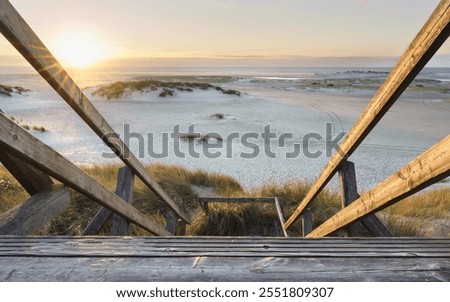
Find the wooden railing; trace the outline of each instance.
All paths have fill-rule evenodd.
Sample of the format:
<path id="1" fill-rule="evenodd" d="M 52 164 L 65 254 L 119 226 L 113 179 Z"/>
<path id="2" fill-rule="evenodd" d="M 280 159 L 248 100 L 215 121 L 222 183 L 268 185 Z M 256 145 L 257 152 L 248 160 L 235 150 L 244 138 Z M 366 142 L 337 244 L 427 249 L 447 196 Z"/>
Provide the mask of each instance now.
<path id="1" fill-rule="evenodd" d="M 83 234 L 95 234 L 104 224 L 108 218 L 113 217 L 113 234 L 121 235 L 126 233 L 128 222 L 132 222 L 156 235 L 171 235 L 176 227 L 170 226 L 171 232 L 149 219 L 131 205 L 134 174 L 171 208 L 175 216 L 188 223 L 191 219 L 166 193 L 148 173 L 142 164 L 133 154 L 62 67 L 10 3 L 6 0 L 0 0 L 0 31 L 23 56 L 91 128 L 121 159 L 127 167 L 120 170 L 116 192 L 111 192 L 54 150 L 37 139 L 5 116 L 0 113 L 0 161 L 32 196 L 22 206 L 28 210 L 18 214 L 18 207 L 0 216 L 0 234 L 7 232 L 18 234 L 35 232 L 51 218 L 61 212 L 69 205 L 70 197 L 66 186 L 74 189 L 104 206 L 85 229 Z M 280 220 L 285 234 L 287 230 L 301 215 L 304 221 L 303 235 L 307 237 L 322 237 L 344 227 L 349 234 L 357 232 L 351 225 L 360 220 L 374 235 L 387 236 L 388 232 L 373 214 L 382 209 L 450 175 L 450 136 L 446 137 L 374 188 L 360 197 L 357 190 L 353 164 L 347 160 L 445 41 L 450 33 L 450 0 L 442 0 L 345 138 L 336 154 L 332 157 L 302 201 L 286 222 Z M 313 231 L 308 206 L 338 171 L 340 175 L 343 209 Z M 54 184 L 50 177 L 57 179 L 65 185 L 61 187 Z M 41 220 L 35 217 L 48 217 Z"/>
<path id="2" fill-rule="evenodd" d="M 403 92 L 450 35 L 450 0 L 442 0 L 380 88 L 357 121 L 346 136 L 340 146 L 339 151 L 335 153 L 298 206 L 283 226 L 287 229 L 296 221 L 307 207 L 341 168 L 348 158 L 356 149 Z M 449 176 L 450 170 L 449 155 L 450 149 L 448 136 L 387 179 L 378 186 L 338 213 L 315 230 L 308 234 L 309 237 L 324 236 L 330 233 L 389 205 L 429 185 Z"/>
<path id="3" fill-rule="evenodd" d="M 113 129 L 84 94 L 11 4 L 6 0 L 0 0 L 0 31 L 21 54 L 85 122 L 115 153 L 135 175 L 165 203 L 173 210 L 176 215 L 189 224 L 191 218 L 177 205 L 148 173 L 145 168 L 124 143 Z M 150 220 L 117 195 L 109 191 L 56 152 L 19 127 L 0 113 L 0 144 L 2 148 L 0 155 L 2 162 L 9 171 L 15 176 L 19 175 L 18 179 L 32 195 L 41 191 L 42 186 L 34 188 L 28 184 L 49 176 L 40 173 L 40 178 L 25 173 L 21 178 L 19 166 L 31 171 L 37 169 L 46 173 L 72 188 L 90 197 L 105 207 L 157 235 L 165 235 L 169 234 L 166 230 Z M 16 159 L 13 161 L 7 161 L 12 158 Z M 2 152 L 4 147 L 7 152 Z"/>

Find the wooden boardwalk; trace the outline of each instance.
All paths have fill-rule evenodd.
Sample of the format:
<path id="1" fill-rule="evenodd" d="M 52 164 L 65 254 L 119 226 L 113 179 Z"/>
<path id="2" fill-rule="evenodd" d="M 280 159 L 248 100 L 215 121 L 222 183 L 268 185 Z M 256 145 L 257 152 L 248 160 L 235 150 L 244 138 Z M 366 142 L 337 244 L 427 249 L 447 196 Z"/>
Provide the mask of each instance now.
<path id="1" fill-rule="evenodd" d="M 388 238 L 327 238 L 313 239 L 291 238 L 194 237 L 31 237 L 4 236 L 0 238 L 0 281 L 450 281 L 450 239 Z"/>

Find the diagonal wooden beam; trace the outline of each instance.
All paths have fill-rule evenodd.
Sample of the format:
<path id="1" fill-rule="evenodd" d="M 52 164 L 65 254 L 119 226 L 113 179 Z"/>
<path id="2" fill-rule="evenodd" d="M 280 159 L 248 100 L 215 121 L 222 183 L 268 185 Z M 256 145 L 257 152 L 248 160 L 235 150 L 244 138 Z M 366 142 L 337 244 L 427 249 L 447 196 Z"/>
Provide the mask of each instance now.
<path id="1" fill-rule="evenodd" d="M 33 235 L 54 218 L 62 213 L 65 209 L 69 207 L 71 203 L 71 199 L 69 190 L 66 186 L 60 185 L 54 185 L 49 188 L 43 190 L 7 212 L 0 214 L 0 235 Z"/>
<path id="2" fill-rule="evenodd" d="M 49 176 L 45 174 L 19 159 L 18 158 L 2 149 L 0 152 L 0 161 L 5 167 L 17 180 L 24 188 L 30 195 L 36 194 L 44 189 L 51 187 L 53 183 Z"/>
<path id="3" fill-rule="evenodd" d="M 108 123 L 84 94 L 25 21 L 10 3 L 6 0 L 0 0 L 0 31 L 21 54 L 72 108 L 89 126 L 121 159 L 146 185 L 180 217 L 186 222 L 190 224 L 190 216 L 183 211 L 178 206 L 149 174 L 141 163 L 128 148 Z"/>
<path id="4" fill-rule="evenodd" d="M 346 136 L 340 146 L 340 151 L 334 154 L 316 181 L 285 224 L 285 229 L 289 228 L 313 199 L 315 199 L 320 192 L 336 173 L 344 160 L 351 155 L 408 86 L 420 71 L 432 57 L 449 36 L 450 32 L 450 0 L 441 0 L 441 1 L 426 23 L 405 52 L 357 121 Z"/>
<path id="5" fill-rule="evenodd" d="M 102 207 L 96 214 L 83 231 L 82 236 L 91 235 L 96 235 L 111 216 L 113 219 L 111 225 L 111 235 L 116 236 L 123 236 L 127 234 L 129 224 L 127 220 L 109 210 L 109 209 Z M 117 195 L 127 202 L 131 204 L 133 196 L 134 176 L 132 172 L 129 168 L 125 166 L 119 169 L 116 188 L 115 194 Z"/>
<path id="6" fill-rule="evenodd" d="M 348 206 L 340 211 L 311 232 L 307 237 L 322 237 L 344 227 L 361 218 L 374 213 L 407 197 L 417 192 L 431 184 L 450 176 L 450 134 L 443 139 L 375 187 Z"/>
<path id="7" fill-rule="evenodd" d="M 95 214 L 95 215 L 83 231 L 81 236 L 97 235 L 98 233 L 110 217 L 112 216 L 113 212 L 107 208 L 103 207 Z"/>
<path id="8" fill-rule="evenodd" d="M 0 113 L 0 147 L 10 153 L 51 176 L 114 212 L 123 216 L 132 222 L 156 235 L 172 235 L 161 226 L 150 220 L 146 216 L 119 197 L 107 189 L 57 152 L 39 140 L 12 121 Z"/>

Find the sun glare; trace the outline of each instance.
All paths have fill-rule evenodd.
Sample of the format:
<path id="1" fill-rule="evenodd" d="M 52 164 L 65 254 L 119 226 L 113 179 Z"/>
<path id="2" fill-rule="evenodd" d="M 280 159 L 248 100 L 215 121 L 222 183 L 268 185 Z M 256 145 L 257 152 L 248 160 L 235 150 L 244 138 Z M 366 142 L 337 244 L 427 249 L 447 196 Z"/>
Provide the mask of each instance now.
<path id="1" fill-rule="evenodd" d="M 56 57 L 60 60 L 62 64 L 80 68 L 89 67 L 101 60 L 107 58 L 107 48 L 98 37 L 88 32 L 72 31 L 71 32 L 67 32 L 62 36 L 58 38 L 54 52 Z"/>

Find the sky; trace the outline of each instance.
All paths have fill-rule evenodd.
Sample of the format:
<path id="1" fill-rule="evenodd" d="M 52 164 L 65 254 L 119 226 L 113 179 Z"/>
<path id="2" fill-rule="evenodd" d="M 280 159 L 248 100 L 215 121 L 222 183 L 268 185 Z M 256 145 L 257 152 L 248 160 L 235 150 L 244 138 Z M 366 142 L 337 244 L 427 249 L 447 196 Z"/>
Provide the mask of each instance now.
<path id="1" fill-rule="evenodd" d="M 439 2 L 437 0 L 244 0 L 85 0 L 9 0 L 55 55 L 65 45 L 70 45 L 70 40 L 76 40 L 78 35 L 88 37 L 101 51 L 101 56 L 105 58 L 153 57 L 162 58 L 222 58 L 226 57 L 243 58 L 280 58 L 296 56 L 303 57 L 390 57 L 400 56 L 423 25 Z M 0 36 L 0 56 L 18 54 L 4 38 Z M 438 54 L 450 54 L 450 43 L 446 42 Z"/>

